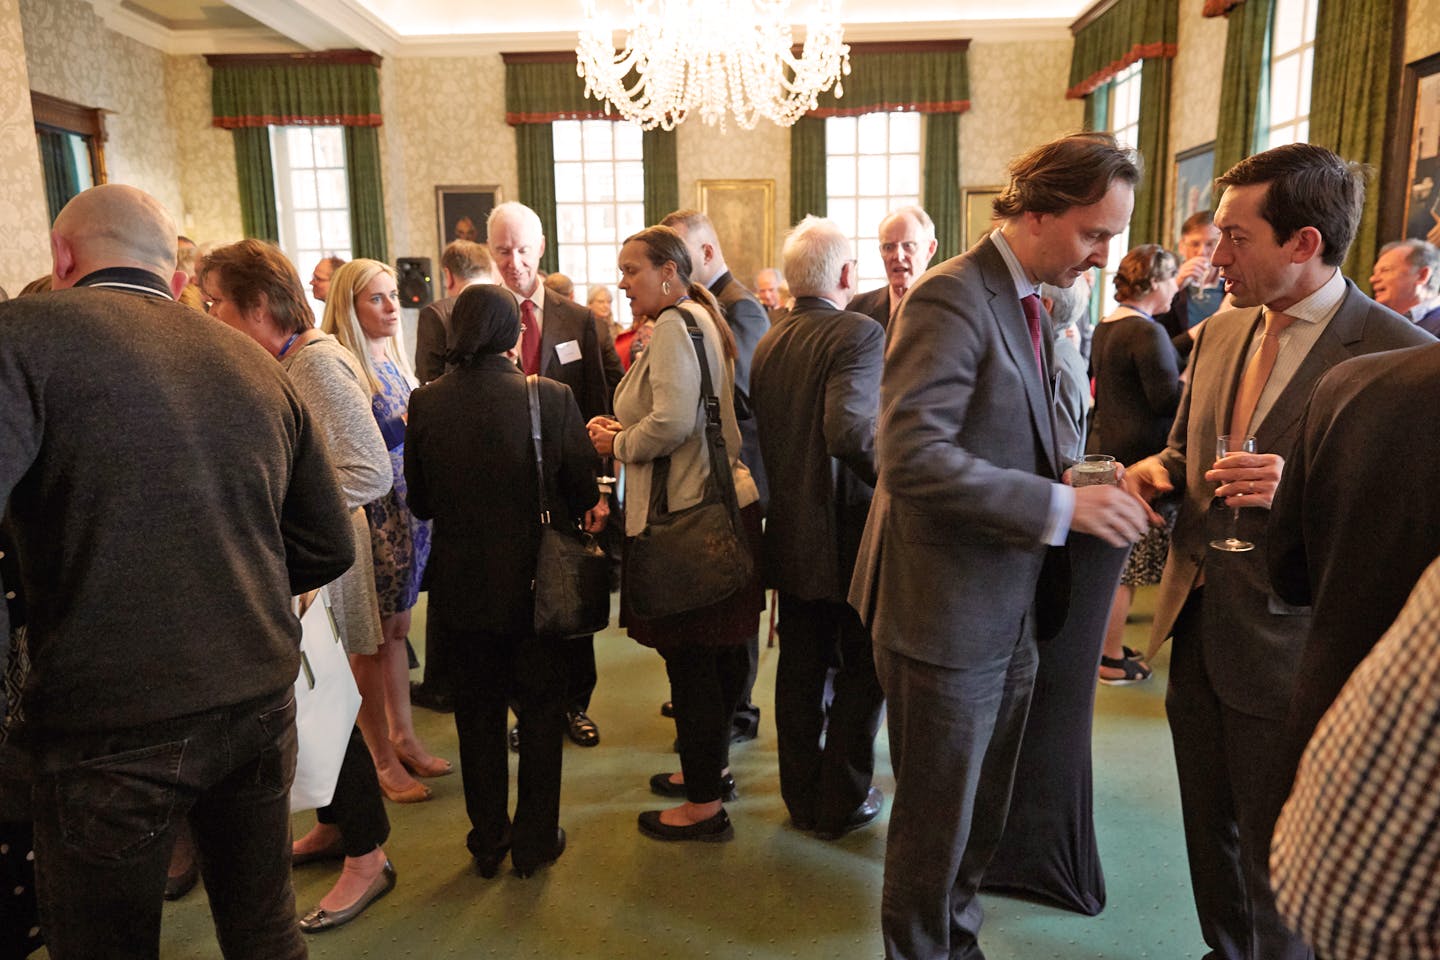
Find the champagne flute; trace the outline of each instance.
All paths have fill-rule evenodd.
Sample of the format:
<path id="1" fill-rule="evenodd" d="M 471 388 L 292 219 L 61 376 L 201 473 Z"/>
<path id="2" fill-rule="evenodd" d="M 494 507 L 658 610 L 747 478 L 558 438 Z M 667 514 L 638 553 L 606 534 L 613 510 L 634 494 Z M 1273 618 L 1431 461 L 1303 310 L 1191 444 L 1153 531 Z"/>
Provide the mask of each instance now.
<path id="1" fill-rule="evenodd" d="M 1226 536 L 1210 541 L 1210 547 L 1227 552 L 1246 552 L 1254 549 L 1254 544 L 1238 537 L 1237 527 L 1240 507 L 1231 507 Z M 1256 452 L 1256 442 L 1254 436 L 1246 437 L 1238 444 L 1234 444 L 1230 435 L 1219 435 L 1216 439 L 1216 460 L 1223 458 L 1229 454 L 1239 452 L 1252 453 Z"/>

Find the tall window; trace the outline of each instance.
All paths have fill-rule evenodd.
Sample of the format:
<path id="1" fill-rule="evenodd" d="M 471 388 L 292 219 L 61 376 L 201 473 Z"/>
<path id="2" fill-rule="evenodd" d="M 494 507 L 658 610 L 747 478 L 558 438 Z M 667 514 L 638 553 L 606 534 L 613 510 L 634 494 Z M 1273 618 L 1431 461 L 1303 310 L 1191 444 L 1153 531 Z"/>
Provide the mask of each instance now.
<path id="1" fill-rule="evenodd" d="M 346 260 L 352 259 L 347 180 L 343 135 L 341 127 L 271 126 L 270 130 L 277 210 L 281 247 L 294 264 L 308 292 L 311 273 L 319 260 L 333 255 Z M 323 303 L 311 300 L 318 321 L 323 314 Z"/>
<path id="2" fill-rule="evenodd" d="M 627 327 L 631 319 L 628 301 L 616 289 L 618 251 L 624 238 L 645 227 L 642 133 L 637 124 L 599 120 L 557 121 L 552 124 L 553 134 L 559 270 L 574 282 L 576 299 L 586 303 L 591 285 L 603 285 L 611 289 L 614 321 Z"/>
<path id="3" fill-rule="evenodd" d="M 1314 47 L 1318 0 L 1276 0 L 1271 33 L 1269 92 L 1269 130 L 1266 148 L 1308 140 L 1310 104 L 1314 61 Z"/>
<path id="4" fill-rule="evenodd" d="M 850 236 L 858 260 L 859 292 L 882 286 L 887 278 L 878 246 L 878 227 L 885 216 L 899 205 L 919 205 L 921 189 L 922 115 L 914 112 L 876 112 L 853 117 L 839 117 L 826 119 L 827 165 L 827 206 L 829 218 Z"/>
<path id="5" fill-rule="evenodd" d="M 1138 142 L 1142 62 L 1138 61 L 1116 75 L 1109 88 L 1109 114 L 1111 131 L 1122 146 L 1135 147 Z M 1113 277 L 1121 261 L 1129 249 L 1128 225 L 1126 230 L 1112 239 L 1107 263 L 1101 275 L 1099 287 L 1099 317 L 1107 315 L 1115 309 Z"/>

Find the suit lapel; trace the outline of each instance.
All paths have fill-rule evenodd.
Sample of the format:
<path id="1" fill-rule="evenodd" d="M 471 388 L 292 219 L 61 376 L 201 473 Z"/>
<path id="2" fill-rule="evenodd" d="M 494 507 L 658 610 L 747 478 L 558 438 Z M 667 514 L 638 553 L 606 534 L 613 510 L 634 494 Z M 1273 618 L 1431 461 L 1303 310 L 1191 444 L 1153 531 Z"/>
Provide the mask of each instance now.
<path id="1" fill-rule="evenodd" d="M 544 316 L 542 320 L 542 333 L 539 371 L 542 376 L 549 376 L 546 371 L 554 363 L 558 363 L 556 348 L 562 336 L 568 334 L 569 327 L 563 315 L 564 303 L 561 297 L 547 287 L 544 296 Z"/>
<path id="2" fill-rule="evenodd" d="M 1282 434 L 1300 418 L 1307 406 L 1314 385 L 1327 369 L 1355 355 L 1348 345 L 1362 339 L 1367 304 L 1347 279 L 1347 292 L 1336 315 L 1329 322 L 1263 420 L 1256 428 L 1257 443 L 1263 451 L 1264 442 Z"/>

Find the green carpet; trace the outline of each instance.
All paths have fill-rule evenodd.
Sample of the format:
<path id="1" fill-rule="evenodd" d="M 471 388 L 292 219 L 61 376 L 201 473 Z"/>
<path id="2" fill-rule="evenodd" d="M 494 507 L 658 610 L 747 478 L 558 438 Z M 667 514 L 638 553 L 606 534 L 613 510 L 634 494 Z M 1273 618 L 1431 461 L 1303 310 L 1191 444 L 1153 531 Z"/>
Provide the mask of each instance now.
<path id="1" fill-rule="evenodd" d="M 647 840 L 636 831 L 636 814 L 664 804 L 647 792 L 649 775 L 676 767 L 672 723 L 659 717 L 658 706 L 669 694 L 660 658 L 611 629 L 596 639 L 600 678 L 591 712 L 603 732 L 598 748 L 566 747 L 561 821 L 569 836 L 569 849 L 557 864 L 524 881 L 507 872 L 488 882 L 473 874 L 463 840 L 467 828 L 459 775 L 431 781 L 436 799 L 412 806 L 389 805 L 393 834 L 386 848 L 400 876 L 396 890 L 347 927 L 309 939 L 314 958 L 611 958 L 647 960 L 666 958 L 878 958 L 882 953 L 878 919 L 886 820 L 830 844 L 790 829 L 778 789 L 773 721 L 774 648 L 764 649 L 756 697 L 764 712 L 761 737 L 732 751 L 740 798 L 728 806 L 737 833 L 733 843 L 666 845 Z M 1166 656 L 1160 655 L 1152 681 L 1127 688 L 1100 687 L 1095 735 L 1095 808 L 1108 892 L 1107 910 L 1095 919 L 1008 898 L 987 896 L 982 944 L 990 960 L 1187 958 L 1204 954 L 1190 899 L 1173 763 L 1163 712 Z M 203 892 L 166 907 L 163 959 L 218 957 Z M 334 882 L 334 863 L 296 868 L 297 907 L 307 910 Z M 417 709 L 417 726 L 435 753 L 457 757 L 451 717 Z M 1142 590 L 1127 641 L 1143 648 L 1152 595 Z M 881 732 L 877 784 L 889 796 L 893 790 L 886 739 Z M 423 600 L 411 636 L 423 637 Z M 309 829 L 311 816 L 296 817 L 296 833 Z"/>

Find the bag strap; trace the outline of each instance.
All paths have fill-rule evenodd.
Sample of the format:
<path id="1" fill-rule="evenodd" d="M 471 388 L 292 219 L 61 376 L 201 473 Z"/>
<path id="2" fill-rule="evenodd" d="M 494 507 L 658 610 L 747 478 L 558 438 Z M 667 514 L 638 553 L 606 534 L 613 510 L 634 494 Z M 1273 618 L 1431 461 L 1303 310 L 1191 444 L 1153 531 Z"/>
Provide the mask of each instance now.
<path id="1" fill-rule="evenodd" d="M 704 407 L 706 419 L 705 431 L 710 461 L 712 481 L 717 485 L 719 494 L 726 506 L 736 530 L 741 530 L 738 504 L 728 457 L 725 453 L 725 442 L 721 417 L 721 406 L 712 384 L 703 332 L 689 311 L 677 305 L 687 327 L 699 364 L 701 380 L 701 401 Z"/>
<path id="2" fill-rule="evenodd" d="M 550 516 L 547 502 L 543 463 L 542 437 L 538 388 L 538 375 L 531 374 L 526 376 L 527 386 L 527 397 L 531 426 L 531 436 L 534 448 L 537 482 L 538 501 L 540 510 L 540 521 L 542 525 L 549 524 Z"/>

